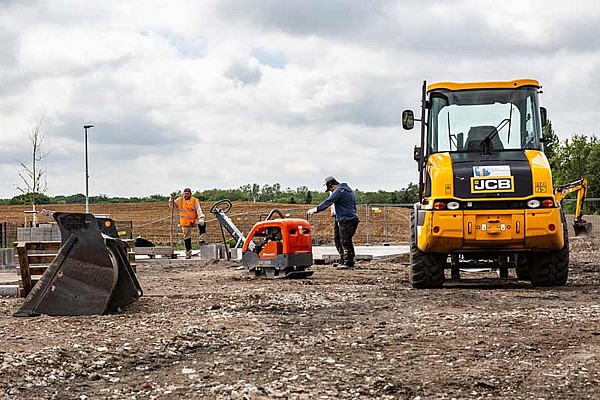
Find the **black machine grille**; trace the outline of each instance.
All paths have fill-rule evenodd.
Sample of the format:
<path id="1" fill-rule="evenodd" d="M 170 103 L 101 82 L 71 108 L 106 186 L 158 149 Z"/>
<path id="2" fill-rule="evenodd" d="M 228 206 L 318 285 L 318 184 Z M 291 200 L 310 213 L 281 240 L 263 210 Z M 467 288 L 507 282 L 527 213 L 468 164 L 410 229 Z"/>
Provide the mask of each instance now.
<path id="1" fill-rule="evenodd" d="M 454 196 L 462 198 L 486 198 L 527 197 L 533 194 L 531 169 L 527 158 L 522 150 L 514 151 L 503 151 L 495 153 L 491 155 L 486 155 L 479 153 L 450 153 L 453 165 L 454 173 Z M 510 192 L 484 193 L 471 193 L 471 178 L 474 177 L 473 167 L 483 165 L 509 165 L 514 181 L 514 190 Z"/>

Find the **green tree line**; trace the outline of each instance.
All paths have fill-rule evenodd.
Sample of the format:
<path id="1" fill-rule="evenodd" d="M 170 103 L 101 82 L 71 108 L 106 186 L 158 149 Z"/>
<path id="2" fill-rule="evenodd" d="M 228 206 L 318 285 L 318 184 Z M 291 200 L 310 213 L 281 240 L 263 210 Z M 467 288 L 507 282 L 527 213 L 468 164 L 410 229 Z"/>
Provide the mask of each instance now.
<path id="1" fill-rule="evenodd" d="M 552 169 L 553 177 L 553 182 L 555 186 L 571 183 L 583 178 L 587 178 L 588 182 L 587 199 L 596 198 L 600 198 L 600 140 L 594 135 L 589 136 L 575 134 L 570 138 L 554 144 L 551 149 L 549 160 Z M 597 202 L 583 202 L 583 214 L 596 214 L 600 212 L 600 204 Z M 564 208 L 567 213 L 574 213 L 576 204 L 575 201 L 569 201 L 576 198 L 576 194 L 572 193 L 563 203 Z"/>
<path id="2" fill-rule="evenodd" d="M 233 201 L 244 201 L 298 204 L 318 204 L 329 195 L 323 191 L 311 191 L 306 185 L 294 189 L 290 188 L 283 189 L 279 183 L 260 185 L 255 183 L 244 185 L 236 189 L 216 189 L 197 190 L 193 195 L 203 201 L 211 202 L 226 199 Z M 360 190 L 355 191 L 356 199 L 358 204 L 400 204 L 413 203 L 418 200 L 418 185 L 411 183 L 405 188 L 394 191 L 365 192 Z M 111 197 L 103 194 L 89 197 L 90 204 L 109 203 L 168 202 L 168 195 L 156 194 L 144 197 Z M 35 197 L 36 204 L 85 204 L 85 195 L 80 193 L 69 195 L 50 196 L 38 192 Z M 31 205 L 31 196 L 24 193 L 9 199 L 0 199 L 0 205 Z"/>
<path id="3" fill-rule="evenodd" d="M 592 197 L 596 198 L 600 197 L 600 140 L 595 136 L 575 135 L 566 140 L 557 147 L 550 161 L 553 171 L 553 180 L 555 185 L 560 185 L 572 182 L 584 177 L 588 178 L 588 190 L 587 197 Z"/>

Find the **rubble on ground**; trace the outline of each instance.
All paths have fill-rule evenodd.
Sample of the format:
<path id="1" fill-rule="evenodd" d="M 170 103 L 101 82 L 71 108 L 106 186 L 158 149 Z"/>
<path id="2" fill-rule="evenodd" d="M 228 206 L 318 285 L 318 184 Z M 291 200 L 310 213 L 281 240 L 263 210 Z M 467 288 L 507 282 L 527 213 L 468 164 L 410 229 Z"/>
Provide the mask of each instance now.
<path id="1" fill-rule="evenodd" d="M 250 399 L 260 398 L 315 399 L 376 398 L 380 399 L 471 398 L 600 398 L 600 265 L 598 240 L 573 239 L 569 283 L 566 287 L 536 288 L 513 278 L 499 280 L 490 274 L 437 290 L 410 289 L 406 256 L 384 261 L 359 262 L 354 270 L 339 271 L 330 265 L 315 265 L 313 278 L 302 280 L 270 280 L 253 278 L 228 261 L 208 262 L 201 265 L 162 263 L 156 260 L 137 264 L 138 274 L 145 296 L 118 314 L 89 317 L 64 317 L 12 318 L 22 299 L 0 297 L 0 398 L 66 398 L 70 399 L 191 398 Z"/>

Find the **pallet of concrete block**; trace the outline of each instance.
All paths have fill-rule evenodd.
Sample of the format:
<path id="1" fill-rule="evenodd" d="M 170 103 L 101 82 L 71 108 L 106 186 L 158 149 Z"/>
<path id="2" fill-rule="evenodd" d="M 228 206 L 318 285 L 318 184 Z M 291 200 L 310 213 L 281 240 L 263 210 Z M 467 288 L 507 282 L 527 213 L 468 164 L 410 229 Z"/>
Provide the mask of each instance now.
<path id="1" fill-rule="evenodd" d="M 230 250 L 229 248 L 231 259 L 234 260 L 241 260 L 242 256 L 242 249 L 240 248 L 231 248 Z"/>
<path id="2" fill-rule="evenodd" d="M 56 223 L 52 223 L 50 224 L 40 224 L 35 227 L 27 227 L 17 228 L 17 241 L 34 242 L 61 241 L 60 231 Z"/>
<path id="3" fill-rule="evenodd" d="M 209 260 L 213 260 L 224 259 L 228 257 L 225 251 L 225 246 L 222 244 L 207 244 L 202 246 L 201 244 L 199 254 L 201 259 Z"/>
<path id="4" fill-rule="evenodd" d="M 16 250 L 13 248 L 2 248 L 4 249 L 0 249 L 0 269 L 15 267 L 16 265 Z"/>
<path id="5" fill-rule="evenodd" d="M 136 255 L 145 255 L 150 257 L 148 258 L 154 259 L 158 254 L 162 258 L 173 258 L 173 249 L 169 246 L 154 246 L 152 247 L 134 247 L 134 251 Z"/>

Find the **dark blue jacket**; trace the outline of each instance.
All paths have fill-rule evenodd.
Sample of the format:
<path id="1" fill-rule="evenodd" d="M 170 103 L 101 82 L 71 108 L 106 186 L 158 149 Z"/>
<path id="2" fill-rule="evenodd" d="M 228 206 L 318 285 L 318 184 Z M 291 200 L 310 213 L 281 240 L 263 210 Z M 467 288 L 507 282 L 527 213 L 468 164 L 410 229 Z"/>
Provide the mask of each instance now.
<path id="1" fill-rule="evenodd" d="M 341 183 L 330 195 L 327 199 L 317 206 L 317 211 L 320 212 L 325 210 L 335 203 L 336 220 L 341 221 L 349 221 L 358 220 L 358 216 L 356 208 L 355 194 L 349 186 L 345 183 Z"/>

